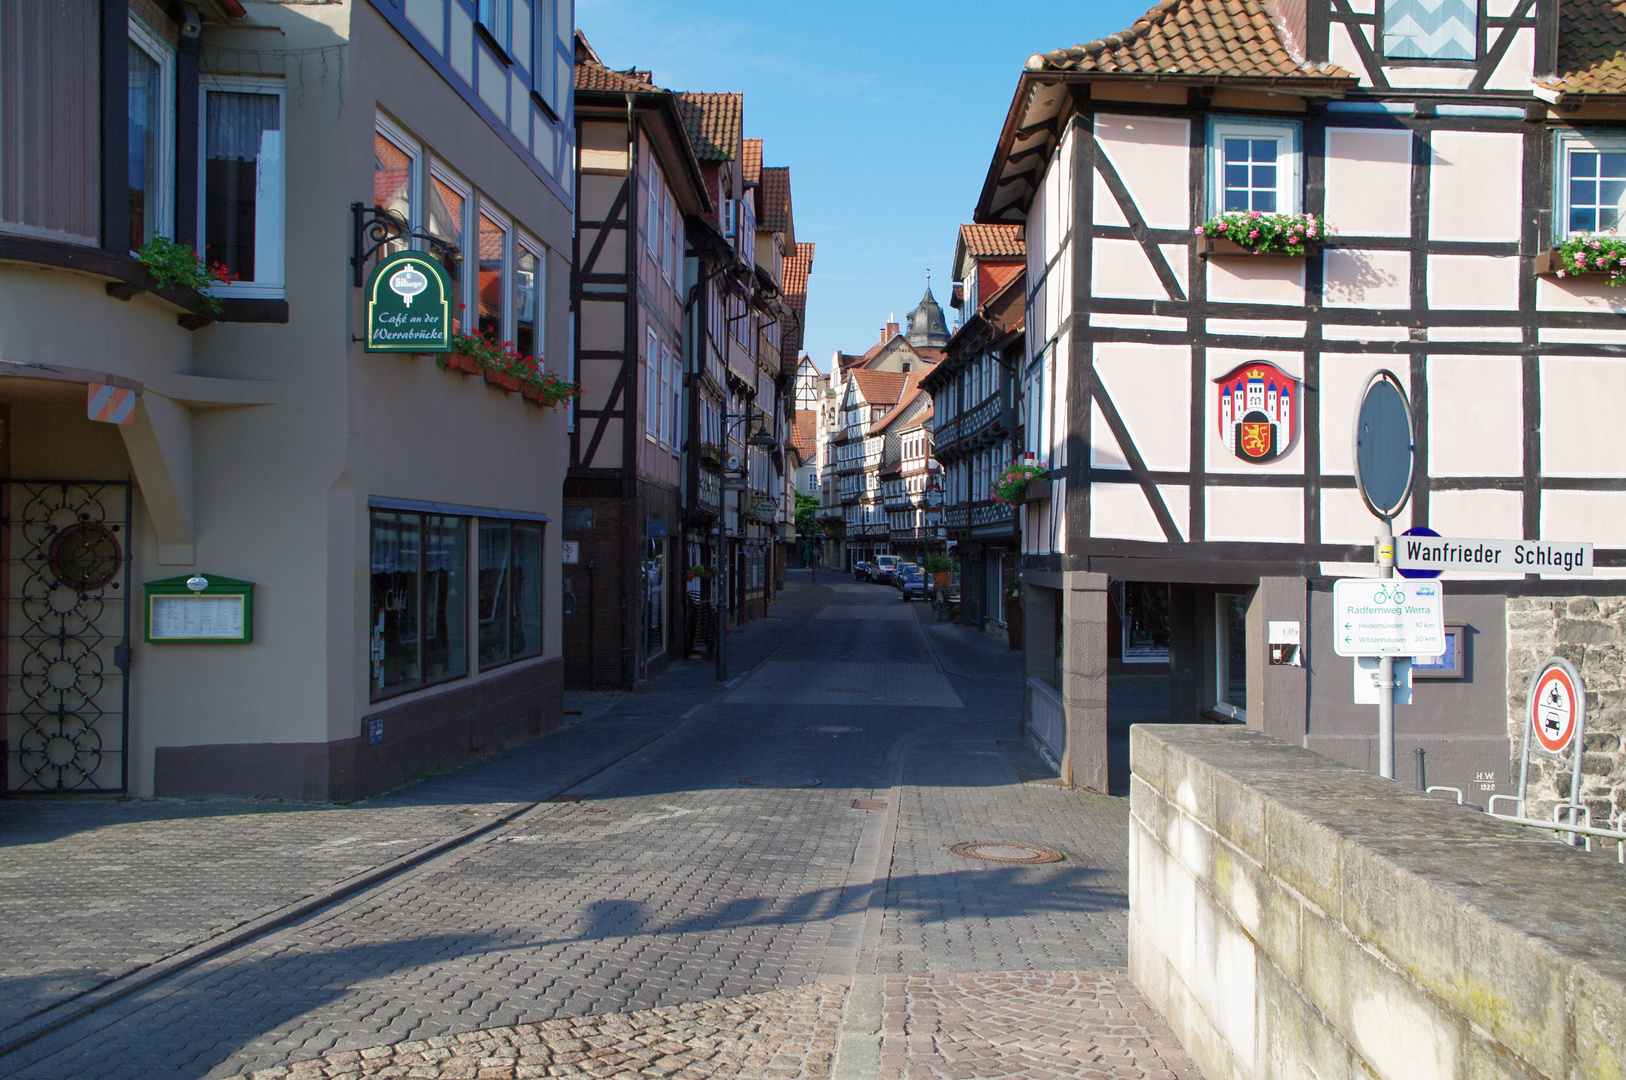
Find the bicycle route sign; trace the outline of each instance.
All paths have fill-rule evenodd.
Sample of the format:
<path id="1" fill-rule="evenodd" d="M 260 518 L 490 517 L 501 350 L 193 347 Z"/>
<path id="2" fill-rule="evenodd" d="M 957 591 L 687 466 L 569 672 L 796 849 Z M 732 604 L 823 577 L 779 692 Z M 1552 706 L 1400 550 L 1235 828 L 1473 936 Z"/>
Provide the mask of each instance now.
<path id="1" fill-rule="evenodd" d="M 1446 646 L 1443 613 L 1443 588 L 1438 582 L 1388 579 L 1341 579 L 1334 583 L 1334 652 L 1345 657 L 1374 656 L 1434 657 L 1444 653 Z"/>

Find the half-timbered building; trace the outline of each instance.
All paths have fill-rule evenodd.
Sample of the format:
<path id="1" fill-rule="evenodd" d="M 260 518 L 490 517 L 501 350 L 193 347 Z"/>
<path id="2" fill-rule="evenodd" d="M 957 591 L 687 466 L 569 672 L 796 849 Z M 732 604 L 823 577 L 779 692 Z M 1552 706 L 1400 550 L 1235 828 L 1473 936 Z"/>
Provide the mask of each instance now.
<path id="1" fill-rule="evenodd" d="M 1626 12 L 1602 0 L 1166 0 L 1121 34 L 1028 58 L 976 209 L 979 222 L 1023 224 L 1028 255 L 1023 448 L 1052 469 L 1023 510 L 1029 728 L 1075 784 L 1105 788 L 1108 770 L 1104 643 L 1111 582 L 1167 583 L 1172 717 L 1235 720 L 1375 770 L 1375 709 L 1352 705 L 1352 662 L 1333 655 L 1331 579 L 1371 573 L 1376 519 L 1364 509 L 1351 471 L 1353 410 L 1367 376 L 1386 367 L 1406 385 L 1416 414 L 1417 475 L 1411 501 L 1394 528 L 1427 527 L 1451 536 L 1595 542 L 1598 571 L 1592 579 L 1446 574 L 1446 620 L 1462 625 L 1463 678 L 1417 682 L 1412 704 L 1396 710 L 1402 771 L 1425 750 L 1428 781 L 1462 787 L 1475 802 L 1509 788 L 1509 715 L 1535 651 L 1574 643 L 1562 612 L 1616 603 L 1626 569 L 1626 445 L 1615 435 L 1626 394 L 1626 293 L 1598 274 L 1556 273 L 1548 253 L 1577 232 L 1619 229 L 1626 184 Z M 1317 214 L 1335 227 L 1296 258 L 1255 255 L 1193 232 L 1226 210 Z M 1303 627 L 1302 666 L 1269 664 L 1266 627 L 1277 622 Z"/>
<path id="2" fill-rule="evenodd" d="M 578 222 L 575 259 L 576 353 L 581 392 L 564 490 L 565 530 L 579 545 L 579 561 L 572 573 L 576 612 L 565 620 L 569 685 L 585 687 L 631 687 L 660 672 L 681 647 L 682 576 L 678 566 L 685 435 L 683 399 L 688 301 L 685 284 L 688 222 L 713 208 L 676 94 L 654 85 L 648 71 L 608 69 L 579 32 L 576 37 L 575 118 L 580 148 Z"/>
<path id="3" fill-rule="evenodd" d="M 956 248 L 954 301 L 962 320 L 946 346 L 944 360 L 922 380 L 934 399 L 933 453 L 945 468 L 943 519 L 959 565 L 962 623 L 1006 636 L 1015 646 L 1020 644 L 1020 605 L 1009 593 L 1018 573 L 1020 535 L 1015 507 L 993 498 L 992 487 L 1001 471 L 1022 454 L 1015 393 L 1025 364 L 1022 333 L 1026 301 L 1024 235 L 1020 226 L 1009 224 L 961 224 Z"/>

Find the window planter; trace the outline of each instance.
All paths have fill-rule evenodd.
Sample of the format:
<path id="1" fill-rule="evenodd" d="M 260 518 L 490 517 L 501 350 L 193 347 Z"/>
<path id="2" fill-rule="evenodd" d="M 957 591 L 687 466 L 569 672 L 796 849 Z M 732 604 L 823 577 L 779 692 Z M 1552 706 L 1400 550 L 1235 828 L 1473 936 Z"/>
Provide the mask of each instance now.
<path id="1" fill-rule="evenodd" d="M 1614 269 L 1590 267 L 1578 268 L 1563 259 L 1559 250 L 1555 248 L 1533 257 L 1534 273 L 1537 277 L 1607 279 L 1619 271 Z"/>
<path id="2" fill-rule="evenodd" d="M 1026 486 L 1021 495 L 1021 502 L 1028 503 L 1049 500 L 1052 496 L 1052 480 L 1048 477 L 1030 481 Z"/>
<path id="3" fill-rule="evenodd" d="M 488 384 L 497 386 L 509 392 L 522 392 L 525 384 L 517 377 L 492 369 L 488 368 L 484 370 L 484 378 Z"/>
<path id="4" fill-rule="evenodd" d="M 1319 246 L 1313 243 L 1304 245 L 1297 251 L 1260 251 L 1242 246 L 1234 241 L 1222 238 L 1198 237 L 1197 242 L 1199 256 L 1204 258 L 1227 257 L 1250 257 L 1286 259 L 1304 259 L 1318 251 Z"/>
<path id="5" fill-rule="evenodd" d="M 456 353 L 447 353 L 444 367 L 448 370 L 458 371 L 468 375 L 482 375 L 486 370 L 483 365 L 473 357 Z"/>

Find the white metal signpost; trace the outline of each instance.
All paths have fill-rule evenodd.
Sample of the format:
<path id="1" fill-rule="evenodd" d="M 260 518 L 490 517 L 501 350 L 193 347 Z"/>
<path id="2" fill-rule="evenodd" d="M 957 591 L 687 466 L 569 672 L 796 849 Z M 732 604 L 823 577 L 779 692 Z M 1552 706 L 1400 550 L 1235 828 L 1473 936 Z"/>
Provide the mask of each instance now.
<path id="1" fill-rule="evenodd" d="M 1334 653 L 1348 657 L 1373 656 L 1409 657 L 1441 655 L 1446 649 L 1442 588 L 1437 582 L 1388 579 L 1342 579 L 1334 582 Z"/>

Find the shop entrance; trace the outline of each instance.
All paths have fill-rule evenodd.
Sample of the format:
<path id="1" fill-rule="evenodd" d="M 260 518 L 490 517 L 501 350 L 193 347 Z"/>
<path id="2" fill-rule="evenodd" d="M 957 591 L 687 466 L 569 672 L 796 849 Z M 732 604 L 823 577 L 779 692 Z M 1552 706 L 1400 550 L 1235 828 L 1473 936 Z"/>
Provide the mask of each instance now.
<path id="1" fill-rule="evenodd" d="M 0 705 L 3 709 L 4 788 L 8 793 L 124 792 L 128 785 L 127 741 L 129 700 L 130 562 L 131 485 L 126 482 L 11 481 L 0 485 L 0 635 Z"/>

